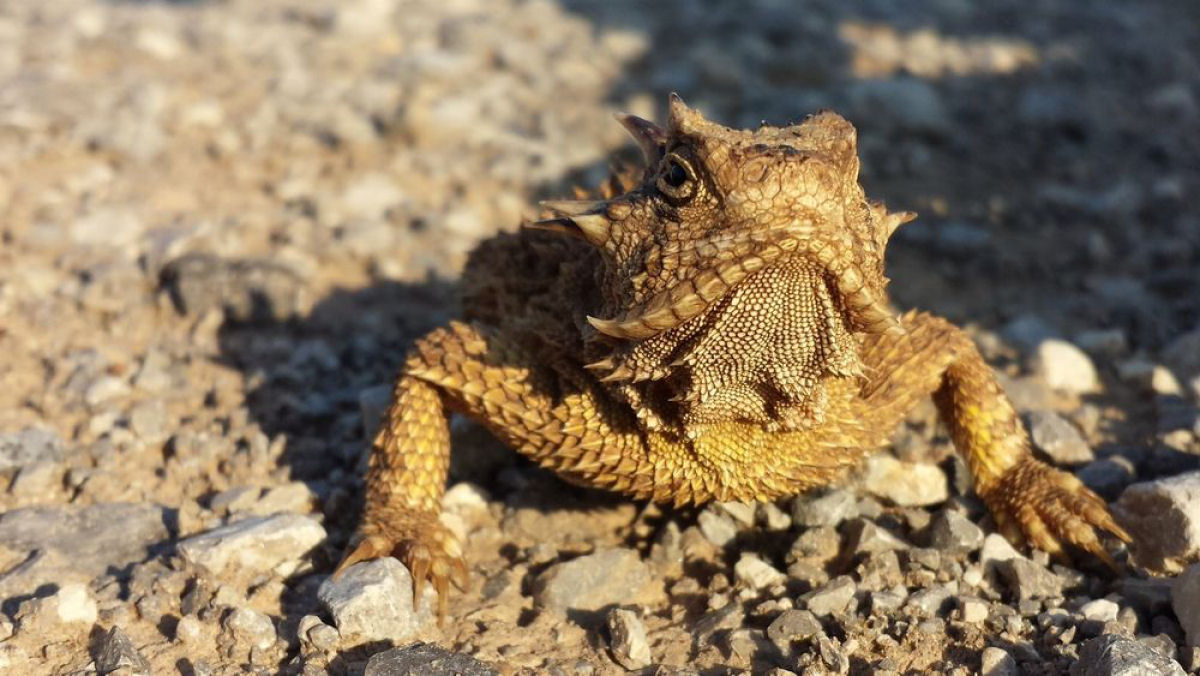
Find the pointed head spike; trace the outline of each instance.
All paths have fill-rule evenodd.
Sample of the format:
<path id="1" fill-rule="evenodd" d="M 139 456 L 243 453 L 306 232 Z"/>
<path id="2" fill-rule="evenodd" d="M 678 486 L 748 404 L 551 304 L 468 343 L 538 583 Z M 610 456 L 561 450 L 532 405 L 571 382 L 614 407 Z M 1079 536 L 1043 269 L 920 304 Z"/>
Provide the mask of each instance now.
<path id="1" fill-rule="evenodd" d="M 631 114 L 623 113 L 616 113 L 615 117 L 635 140 L 642 152 L 647 166 L 653 166 L 658 163 L 662 156 L 665 148 L 667 137 L 667 132 L 655 124 L 649 121 Z"/>

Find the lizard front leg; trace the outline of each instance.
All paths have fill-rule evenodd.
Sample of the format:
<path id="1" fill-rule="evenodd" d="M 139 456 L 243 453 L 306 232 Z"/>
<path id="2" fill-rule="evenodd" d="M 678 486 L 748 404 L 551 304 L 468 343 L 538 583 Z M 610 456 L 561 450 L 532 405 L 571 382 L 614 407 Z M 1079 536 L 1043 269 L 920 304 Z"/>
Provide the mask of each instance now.
<path id="1" fill-rule="evenodd" d="M 1128 542 L 1130 536 L 1113 520 L 1104 501 L 1070 474 L 1047 465 L 1033 456 L 1027 433 L 993 373 L 967 334 L 945 320 L 926 314 L 909 313 L 903 320 L 908 335 L 893 339 L 874 339 L 864 347 L 865 362 L 879 378 L 865 399 L 867 416 L 896 416 L 916 402 L 913 398 L 930 391 L 955 445 L 970 470 L 974 488 L 995 519 L 1001 532 L 1012 541 L 1025 540 L 1052 555 L 1063 556 L 1065 543 L 1082 548 L 1113 565 L 1097 534 L 1097 528 Z"/>
<path id="2" fill-rule="evenodd" d="M 504 442 L 535 461 L 581 484 L 630 491 L 637 476 L 647 484 L 653 474 L 637 471 L 648 462 L 631 414 L 599 398 L 582 369 L 556 365 L 551 357 L 476 326 L 454 322 L 419 339 L 406 361 L 381 428 L 374 441 L 366 478 L 366 494 L 362 520 L 339 572 L 356 562 L 393 554 L 411 570 L 416 593 L 426 578 L 434 582 L 443 616 L 449 582 L 465 583 L 467 573 L 461 543 L 438 519 L 449 465 L 450 445 L 446 413 L 459 411 L 483 423 Z"/>

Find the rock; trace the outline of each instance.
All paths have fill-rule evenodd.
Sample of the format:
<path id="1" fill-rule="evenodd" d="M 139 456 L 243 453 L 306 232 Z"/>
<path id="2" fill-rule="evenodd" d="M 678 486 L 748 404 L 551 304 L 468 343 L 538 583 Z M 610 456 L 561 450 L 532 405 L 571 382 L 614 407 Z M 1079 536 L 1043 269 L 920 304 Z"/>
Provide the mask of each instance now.
<path id="1" fill-rule="evenodd" d="M 710 506 L 701 511 L 697 519 L 697 524 L 701 532 L 707 540 L 718 547 L 724 547 L 736 538 L 738 531 L 738 527 L 732 518 L 725 514 L 718 512 Z"/>
<path id="2" fill-rule="evenodd" d="M 117 626 L 113 626 L 105 635 L 100 646 L 99 653 L 96 658 L 96 670 L 101 674 L 107 674 L 119 670 L 128 670 L 121 673 L 136 675 L 143 675 L 151 673 L 150 663 L 137 649 L 128 635 Z"/>
<path id="3" fill-rule="evenodd" d="M 1134 640 L 1114 634 L 1105 634 L 1085 642 L 1080 652 L 1078 661 L 1071 666 L 1070 671 L 1071 676 L 1163 676 L 1172 675 L 1185 676 L 1185 673 L 1177 662 Z"/>
<path id="4" fill-rule="evenodd" d="M 92 597 L 86 586 L 78 583 L 65 584 L 52 598 L 56 599 L 58 619 L 63 622 L 77 622 L 89 625 L 95 623 L 98 613 L 97 603 Z"/>
<path id="5" fill-rule="evenodd" d="M 1010 591 L 1021 601 L 1039 599 L 1060 598 L 1063 581 L 1059 577 L 1044 567 L 1022 557 L 1015 557 L 998 562 L 995 568 L 1005 581 Z"/>
<path id="6" fill-rule="evenodd" d="M 770 502 L 760 504 L 757 511 L 758 520 L 770 531 L 785 531 L 789 530 L 793 522 L 792 517 L 775 504 Z"/>
<path id="7" fill-rule="evenodd" d="M 1020 672 L 1015 659 L 1003 649 L 995 647 L 988 647 L 982 651 L 981 658 L 980 676 L 1018 676 Z"/>
<path id="8" fill-rule="evenodd" d="M 848 576 L 842 575 L 830 581 L 821 587 L 800 597 L 806 605 L 807 609 L 817 616 L 822 617 L 838 613 L 845 609 L 853 598 L 857 589 L 854 580 Z"/>
<path id="9" fill-rule="evenodd" d="M 901 584 L 896 587 L 887 590 L 872 592 L 870 595 L 870 611 L 872 615 L 887 615 L 903 606 L 907 600 L 908 596 L 906 589 Z"/>
<path id="10" fill-rule="evenodd" d="M 394 558 L 386 557 L 351 566 L 336 580 L 329 578 L 322 583 L 317 592 L 318 599 L 330 614 L 340 634 L 362 642 L 378 640 L 403 641 L 431 622 L 437 596 L 431 585 L 422 585 L 422 597 L 419 610 L 414 611 L 412 578 L 406 567 Z"/>
<path id="11" fill-rule="evenodd" d="M 791 503 L 792 522 L 805 527 L 826 526 L 837 526 L 842 522 L 858 515 L 857 500 L 852 492 L 842 489 L 832 489 L 823 495 L 815 496 L 804 494 L 793 499 Z"/>
<path id="12" fill-rule="evenodd" d="M 340 640 L 340 635 L 337 629 L 324 623 L 317 617 L 313 615 L 307 615 L 302 617 L 297 627 L 297 636 L 305 650 L 314 650 L 322 652 L 328 652 L 336 649 Z"/>
<path id="13" fill-rule="evenodd" d="M 1016 558 L 1023 558 L 1019 552 L 1001 535 L 997 533 L 989 533 L 984 539 L 980 554 L 980 563 L 987 567 L 992 564 Z"/>
<path id="14" fill-rule="evenodd" d="M 377 653 L 370 658 L 365 667 L 364 676 L 499 676 L 500 672 L 487 663 L 478 660 L 467 654 L 450 652 L 436 645 L 419 642 Z"/>
<path id="15" fill-rule="evenodd" d="M 926 81 L 911 77 L 891 78 L 873 78 L 854 81 L 848 91 L 851 108 L 861 115 L 869 115 L 874 111 L 885 109 L 890 111 L 888 118 L 903 131 L 938 136 L 943 136 L 950 122 L 938 91 Z"/>
<path id="16" fill-rule="evenodd" d="M 879 553 L 907 549 L 910 545 L 872 521 L 867 519 L 856 519 L 846 529 L 846 539 L 851 552 L 857 555 Z"/>
<path id="17" fill-rule="evenodd" d="M 1066 341 L 1055 339 L 1042 340 L 1037 348 L 1034 360 L 1035 370 L 1045 381 L 1050 388 L 1076 394 L 1096 393 L 1100 388 L 1100 381 L 1092 361 L 1083 351 Z"/>
<path id="18" fill-rule="evenodd" d="M 201 623 L 195 616 L 186 615 L 178 620 L 175 629 L 175 637 L 179 642 L 190 645 L 194 645 L 198 642 L 202 635 L 203 631 Z"/>
<path id="19" fill-rule="evenodd" d="M 61 438 L 52 430 L 35 427 L 29 427 L 17 432 L 0 435 L 0 471 L 22 467 L 36 461 L 62 462 L 65 456 L 64 446 Z"/>
<path id="20" fill-rule="evenodd" d="M 977 624 L 987 620 L 989 613 L 989 606 L 987 602 L 978 598 L 970 597 L 961 597 L 957 600 L 959 611 L 959 619 L 964 622 L 973 624 Z"/>
<path id="21" fill-rule="evenodd" d="M 972 552 L 980 547 L 984 539 L 983 531 L 960 512 L 948 510 L 942 510 L 934 518 L 930 526 L 929 535 L 930 545 L 937 549 L 960 553 Z"/>
<path id="22" fill-rule="evenodd" d="M 1024 352 L 1031 352 L 1043 341 L 1058 337 L 1058 332 L 1041 318 L 1035 315 L 1025 314 L 1017 317 L 1005 324 L 1000 330 L 1001 336 L 1020 350 Z"/>
<path id="23" fill-rule="evenodd" d="M 1026 417 L 1033 445 L 1048 455 L 1057 465 L 1075 465 L 1091 462 L 1094 458 L 1094 453 L 1076 427 L 1059 415 L 1049 411 L 1040 410 L 1032 412 Z"/>
<path id="24" fill-rule="evenodd" d="M 865 463 L 862 471 L 861 482 L 864 489 L 877 496 L 886 499 L 899 506 L 927 506 L 944 502 L 949 496 L 948 482 L 945 475 L 939 467 L 929 464 L 904 462 L 890 455 L 882 453 L 873 456 Z"/>
<path id="25" fill-rule="evenodd" d="M 95 410 L 108 403 L 127 397 L 131 391 L 130 385 L 123 379 L 113 376 L 103 376 L 91 383 L 87 388 L 84 394 L 84 401 L 91 409 Z"/>
<path id="26" fill-rule="evenodd" d="M 769 639 L 777 644 L 785 643 L 792 640 L 804 640 L 822 632 L 822 625 L 813 612 L 807 610 L 789 609 L 780 614 L 767 628 L 767 635 Z"/>
<path id="27" fill-rule="evenodd" d="M 540 607 L 559 612 L 571 610 L 598 610 L 609 605 L 629 603 L 635 599 L 652 580 L 651 572 L 635 550 L 616 548 L 601 551 L 551 566 L 535 580 L 535 602 Z"/>
<path id="28" fill-rule="evenodd" d="M 714 503 L 714 508 L 719 511 L 724 513 L 733 519 L 741 527 L 750 527 L 754 526 L 756 519 L 756 505 L 747 503 L 731 501 Z"/>
<path id="29" fill-rule="evenodd" d="M 391 401 L 393 386 L 389 384 L 381 384 L 359 390 L 358 395 L 358 400 L 364 438 L 369 440 L 374 438 L 382 421 L 383 416 Z"/>
<path id="30" fill-rule="evenodd" d="M 178 553 L 188 564 L 199 567 L 218 577 L 239 570 L 249 574 L 275 573 L 285 576 L 296 570 L 307 553 L 325 540 L 325 529 L 313 519 L 295 514 L 279 514 L 274 516 L 252 517 L 180 541 L 177 546 Z"/>
<path id="31" fill-rule="evenodd" d="M 64 468 L 60 463 L 44 460 L 40 460 L 27 464 L 22 467 L 9 488 L 9 492 L 22 504 L 45 502 L 50 502 L 62 491 Z"/>
<path id="32" fill-rule="evenodd" d="M 626 669 L 633 670 L 645 668 L 651 664 L 651 654 L 644 626 L 635 612 L 623 609 L 613 609 L 608 614 L 607 621 L 610 637 L 610 648 L 614 659 Z"/>
<path id="33" fill-rule="evenodd" d="M 1133 551 L 1136 561 L 1149 568 L 1176 574 L 1189 564 L 1200 560 L 1200 471 L 1158 480 L 1133 484 L 1123 492 L 1114 509 L 1116 518 L 1129 532 L 1134 539 Z"/>
<path id="34" fill-rule="evenodd" d="M 1133 462 L 1121 455 L 1113 455 L 1089 463 L 1075 472 L 1076 477 L 1080 479 L 1085 485 L 1107 500 L 1115 500 L 1124 488 L 1134 481 L 1136 477 L 1136 470 Z"/>
<path id="35" fill-rule="evenodd" d="M 134 406 L 130 412 L 130 425 L 135 434 L 146 443 L 155 443 L 164 440 L 169 434 L 169 424 L 166 405 L 162 399 L 152 399 Z"/>
<path id="36" fill-rule="evenodd" d="M 784 583 L 787 576 L 754 554 L 744 552 L 739 560 L 735 565 L 734 572 L 736 578 L 751 589 L 758 590 Z"/>
<path id="37" fill-rule="evenodd" d="M 1111 358 L 1124 354 L 1128 348 L 1128 339 L 1124 331 L 1119 328 L 1085 330 L 1075 335 L 1073 342 L 1086 352 L 1090 354 Z"/>
<path id="38" fill-rule="evenodd" d="M 939 616 L 945 611 L 953 594 L 952 590 L 944 586 L 934 586 L 917 591 L 910 595 L 905 606 L 914 610 L 917 616 L 926 618 Z"/>
<path id="39" fill-rule="evenodd" d="M 1193 564 L 1173 581 L 1171 591 L 1171 604 L 1179 623 L 1186 635 L 1188 647 L 1200 647 L 1200 564 Z"/>
<path id="40" fill-rule="evenodd" d="M 227 260 L 211 255 L 194 253 L 185 255 L 166 264 L 160 275 L 160 286 L 169 293 L 179 313 L 200 316 L 213 309 L 223 309 L 229 319 L 244 322 L 279 321 L 298 314 L 303 310 L 305 290 L 300 277 L 289 268 L 272 262 L 252 260 Z"/>
<path id="41" fill-rule="evenodd" d="M 224 621 L 224 625 L 238 642 L 246 645 L 250 648 L 256 648 L 263 650 L 270 648 L 276 640 L 276 630 L 270 618 L 266 615 L 248 608 L 236 608 L 227 615 Z"/>
<path id="42" fill-rule="evenodd" d="M 1184 379 L 1188 380 L 1200 374 L 1200 325 L 1177 337 L 1165 346 L 1162 352 L 1163 361 Z"/>
<path id="43" fill-rule="evenodd" d="M 92 576 L 102 575 L 110 568 L 122 568 L 130 563 L 143 560 L 148 556 L 150 546 L 171 536 L 164 523 L 166 512 L 161 506 L 147 504 L 101 503 L 84 507 L 72 506 L 38 507 L 13 510 L 0 516 L 0 545 L 21 551 L 47 550 L 60 553 L 71 568 Z"/>
<path id="44" fill-rule="evenodd" d="M 1107 599 L 1095 599 L 1084 604 L 1079 608 L 1080 612 L 1085 619 L 1102 623 L 1116 620 L 1118 615 L 1119 607 L 1115 602 Z"/>

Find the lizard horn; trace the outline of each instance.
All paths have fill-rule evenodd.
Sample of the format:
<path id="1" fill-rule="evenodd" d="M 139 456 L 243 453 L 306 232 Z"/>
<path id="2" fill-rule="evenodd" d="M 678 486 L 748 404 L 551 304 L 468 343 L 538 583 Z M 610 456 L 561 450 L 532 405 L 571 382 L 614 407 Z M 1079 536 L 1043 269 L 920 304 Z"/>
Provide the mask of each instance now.
<path id="1" fill-rule="evenodd" d="M 639 145 L 646 163 L 650 166 L 655 165 L 661 158 L 666 144 L 667 134 L 664 130 L 648 120 L 626 113 L 618 113 L 614 116 Z"/>
<path id="2" fill-rule="evenodd" d="M 706 270 L 657 294 L 616 319 L 603 319 L 588 317 L 588 322 L 599 332 L 618 339 L 642 340 L 678 326 L 704 312 L 711 304 L 744 279 L 765 266 L 766 262 L 762 257 L 751 255 L 737 260 L 725 262 L 718 267 Z"/>
<path id="3" fill-rule="evenodd" d="M 571 216 L 563 215 L 527 223 L 525 227 L 564 234 L 581 238 L 596 246 L 604 246 L 609 240 L 611 236 L 612 224 L 605 216 L 597 213 L 585 213 Z"/>

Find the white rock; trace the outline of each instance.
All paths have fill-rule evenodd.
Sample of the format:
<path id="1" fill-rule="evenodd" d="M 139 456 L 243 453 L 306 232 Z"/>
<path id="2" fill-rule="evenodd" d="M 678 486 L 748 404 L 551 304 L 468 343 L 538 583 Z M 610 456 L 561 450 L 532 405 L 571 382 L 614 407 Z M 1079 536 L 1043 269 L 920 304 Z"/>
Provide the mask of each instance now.
<path id="1" fill-rule="evenodd" d="M 248 608 L 236 608 L 227 615 L 224 622 L 225 626 L 239 641 L 262 650 L 270 648 L 276 640 L 276 632 L 273 623 L 267 615 Z"/>
<path id="2" fill-rule="evenodd" d="M 1133 553 L 1138 562 L 1150 568 L 1170 573 L 1179 572 L 1189 564 L 1200 560 L 1200 470 L 1160 480 L 1133 484 L 1126 488 L 1114 508 L 1115 515 L 1134 539 Z"/>
<path id="3" fill-rule="evenodd" d="M 436 593 L 430 584 L 422 584 L 423 593 L 419 611 L 413 609 L 412 578 L 406 567 L 394 558 L 385 557 L 368 562 L 357 564 L 347 570 L 336 580 L 331 578 L 322 583 L 318 591 L 318 598 L 331 615 L 341 635 L 363 641 L 385 640 L 400 643 L 431 621 L 437 600 Z"/>
<path id="4" fill-rule="evenodd" d="M 77 622 L 87 624 L 95 623 L 98 613 L 97 603 L 92 597 L 85 585 L 78 583 L 66 584 L 54 595 L 57 601 L 57 610 L 58 618 L 63 622 Z"/>
<path id="5" fill-rule="evenodd" d="M 880 453 L 872 457 L 865 463 L 861 480 L 864 488 L 873 494 L 886 499 L 899 506 L 926 506 L 944 502 L 949 496 L 948 482 L 944 473 L 936 465 L 905 462 L 885 453 Z"/>
<path id="6" fill-rule="evenodd" d="M 754 554 L 744 553 L 735 565 L 735 577 L 749 587 L 756 590 L 766 588 L 786 581 L 786 575 L 773 567 Z"/>
<path id="7" fill-rule="evenodd" d="M 651 654 L 643 623 L 633 611 L 622 609 L 613 609 L 608 615 L 607 621 L 611 640 L 610 646 L 614 659 L 626 669 L 633 670 L 645 668 L 651 664 Z"/>
<path id="8" fill-rule="evenodd" d="M 1077 394 L 1093 393 L 1100 389 L 1100 381 L 1091 359 L 1081 350 L 1069 342 L 1056 339 L 1046 339 L 1038 345 L 1035 358 L 1036 369 L 1050 388 Z"/>
<path id="9" fill-rule="evenodd" d="M 187 563 L 204 569 L 217 576 L 233 570 L 241 570 L 254 575 L 274 571 L 284 576 L 296 570 L 305 554 L 322 542 L 326 536 L 324 528 L 311 518 L 295 514 L 280 514 L 273 516 L 248 518 L 181 541 L 177 547 L 179 553 Z"/>
<path id="10" fill-rule="evenodd" d="M 1119 607 L 1117 603 L 1107 599 L 1096 599 L 1086 603 L 1080 607 L 1080 612 L 1086 619 L 1101 622 L 1106 622 L 1116 620 L 1119 611 Z"/>

